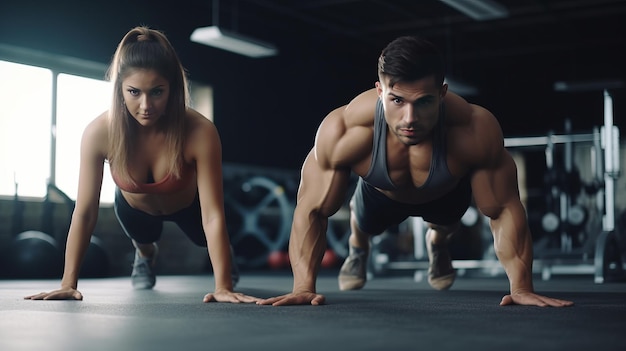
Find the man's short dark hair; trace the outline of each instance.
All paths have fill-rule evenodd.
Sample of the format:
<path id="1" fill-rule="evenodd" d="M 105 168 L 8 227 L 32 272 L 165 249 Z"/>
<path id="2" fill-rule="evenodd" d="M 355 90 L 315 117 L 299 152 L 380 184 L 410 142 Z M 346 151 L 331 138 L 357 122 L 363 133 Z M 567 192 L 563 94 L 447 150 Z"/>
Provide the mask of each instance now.
<path id="1" fill-rule="evenodd" d="M 378 61 L 378 72 L 379 78 L 384 77 L 388 77 L 390 86 L 395 85 L 398 81 L 409 82 L 430 76 L 434 76 L 435 82 L 443 84 L 445 73 L 443 58 L 439 50 L 430 42 L 422 38 L 414 36 L 402 36 L 389 43 L 382 51 Z"/>

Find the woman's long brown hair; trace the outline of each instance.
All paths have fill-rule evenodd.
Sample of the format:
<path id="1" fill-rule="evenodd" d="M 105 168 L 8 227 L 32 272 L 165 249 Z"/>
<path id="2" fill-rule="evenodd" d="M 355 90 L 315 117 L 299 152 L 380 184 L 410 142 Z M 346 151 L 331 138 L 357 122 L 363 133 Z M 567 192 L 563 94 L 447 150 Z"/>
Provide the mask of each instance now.
<path id="1" fill-rule="evenodd" d="M 113 84 L 113 93 L 111 105 L 108 114 L 110 124 L 109 135 L 109 153 L 107 157 L 111 167 L 117 177 L 131 184 L 136 184 L 129 171 L 129 165 L 132 161 L 132 155 L 137 137 L 138 123 L 129 113 L 124 103 L 122 85 L 123 79 L 129 74 L 138 69 L 144 69 L 153 70 L 170 82 L 170 92 L 165 114 L 160 118 L 158 127 L 166 134 L 167 156 L 169 163 L 169 173 L 180 179 L 181 167 L 184 161 L 183 152 L 184 143 L 187 127 L 185 115 L 189 100 L 188 87 L 186 73 L 174 49 L 168 39 L 162 32 L 143 26 L 138 26 L 129 31 L 120 42 L 114 55 L 106 77 Z"/>

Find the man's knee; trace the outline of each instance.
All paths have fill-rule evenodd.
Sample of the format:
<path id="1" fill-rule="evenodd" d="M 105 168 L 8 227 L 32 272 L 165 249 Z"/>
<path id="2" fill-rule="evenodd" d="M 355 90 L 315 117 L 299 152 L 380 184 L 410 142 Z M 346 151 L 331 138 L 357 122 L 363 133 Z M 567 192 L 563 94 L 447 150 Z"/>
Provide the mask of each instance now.
<path id="1" fill-rule="evenodd" d="M 350 224 L 351 232 L 356 235 L 360 237 L 368 237 L 372 235 L 366 231 L 360 228 L 363 228 L 359 222 L 358 217 L 354 211 L 351 211 L 350 214 L 350 220 L 349 218 Z"/>
<path id="2" fill-rule="evenodd" d="M 427 226 L 431 229 L 437 232 L 442 235 L 448 235 L 452 234 L 460 228 L 460 221 L 457 222 L 452 224 L 440 225 L 441 224 L 428 223 L 427 221 Z"/>

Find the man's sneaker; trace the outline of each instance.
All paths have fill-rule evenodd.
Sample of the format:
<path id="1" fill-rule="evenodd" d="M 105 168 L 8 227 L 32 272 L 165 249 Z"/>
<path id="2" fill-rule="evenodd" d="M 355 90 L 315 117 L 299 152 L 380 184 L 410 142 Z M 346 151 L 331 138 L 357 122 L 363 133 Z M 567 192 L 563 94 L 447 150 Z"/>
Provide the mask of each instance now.
<path id="1" fill-rule="evenodd" d="M 450 288 L 455 280 L 456 274 L 452 265 L 452 261 L 446 244 L 433 244 L 430 235 L 426 234 L 426 246 L 429 258 L 428 281 L 432 288 L 439 290 L 446 290 Z"/>
<path id="2" fill-rule="evenodd" d="M 156 277 L 153 270 L 158 252 L 158 248 L 156 244 L 154 244 L 155 250 L 151 257 L 141 257 L 139 254 L 139 250 L 136 250 L 135 255 L 131 277 L 132 285 L 134 289 L 152 289 L 155 285 L 156 281 Z"/>
<path id="3" fill-rule="evenodd" d="M 233 288 L 237 285 L 238 281 L 239 283 L 240 275 L 234 252 L 234 250 L 232 246 L 232 244 L 230 248 L 231 254 L 231 276 L 233 287 Z"/>
<path id="4" fill-rule="evenodd" d="M 363 249 L 359 249 L 351 246 L 349 255 L 344 262 L 340 270 L 338 278 L 339 285 L 339 289 L 343 291 L 348 290 L 355 290 L 360 289 L 365 285 L 367 278 L 367 271 L 368 251 Z"/>

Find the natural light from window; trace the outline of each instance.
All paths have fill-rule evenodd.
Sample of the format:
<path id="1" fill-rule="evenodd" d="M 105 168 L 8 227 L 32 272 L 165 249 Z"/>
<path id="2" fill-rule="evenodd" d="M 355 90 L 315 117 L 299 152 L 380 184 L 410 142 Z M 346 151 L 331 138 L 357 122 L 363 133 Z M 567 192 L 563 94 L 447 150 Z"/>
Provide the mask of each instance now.
<path id="1" fill-rule="evenodd" d="M 56 185 L 74 201 L 77 195 L 80 158 L 80 145 L 83 131 L 89 122 L 109 108 L 112 90 L 109 82 L 67 74 L 59 74 L 57 80 L 58 91 L 57 96 L 56 153 Z M 114 193 L 115 186 L 110 175 L 109 165 L 105 163 L 101 197 L 101 203 L 113 203 Z"/>
<path id="2" fill-rule="evenodd" d="M 50 165 L 52 105 L 52 72 L 48 69 L 9 62 L 0 60 L 0 195 L 15 195 L 16 187 L 18 196 L 35 197 L 43 197 L 46 193 L 47 184 L 50 174 Z"/>

